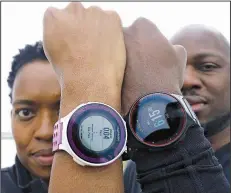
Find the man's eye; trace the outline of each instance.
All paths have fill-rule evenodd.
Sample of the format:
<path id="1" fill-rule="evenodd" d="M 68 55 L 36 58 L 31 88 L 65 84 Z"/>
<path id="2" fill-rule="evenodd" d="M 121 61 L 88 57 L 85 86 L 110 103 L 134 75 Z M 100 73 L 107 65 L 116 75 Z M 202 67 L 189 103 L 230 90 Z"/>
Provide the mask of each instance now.
<path id="1" fill-rule="evenodd" d="M 19 116 L 20 119 L 27 120 L 35 116 L 35 114 L 31 111 L 33 110 L 27 109 L 18 109 L 20 110 L 16 110 L 16 115 Z"/>
<path id="2" fill-rule="evenodd" d="M 218 68 L 218 66 L 216 64 L 212 63 L 202 63 L 204 64 L 200 64 L 198 67 L 200 71 L 207 72 L 213 71 L 213 70 Z"/>

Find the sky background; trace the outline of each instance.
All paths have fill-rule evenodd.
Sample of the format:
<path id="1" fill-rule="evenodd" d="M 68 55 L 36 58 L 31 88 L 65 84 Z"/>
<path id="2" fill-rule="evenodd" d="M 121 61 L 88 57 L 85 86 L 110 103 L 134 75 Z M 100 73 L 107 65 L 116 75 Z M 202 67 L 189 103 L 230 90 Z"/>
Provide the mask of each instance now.
<path id="1" fill-rule="evenodd" d="M 141 16 L 149 19 L 154 22 L 164 35 L 169 38 L 178 30 L 182 27 L 189 24 L 204 24 L 214 27 L 222 33 L 230 43 L 230 2 L 135 2 L 90 2 L 82 4 L 86 7 L 93 5 L 97 5 L 103 9 L 117 11 L 122 20 L 123 26 L 129 26 L 137 18 Z M 42 40 L 42 23 L 43 15 L 47 7 L 52 6 L 60 8 L 64 7 L 69 3 L 65 2 L 2 2 L 1 9 L 1 41 L 1 96 L 1 132 L 11 132 L 11 125 L 10 118 L 11 104 L 8 96 L 9 92 L 8 86 L 6 81 L 11 67 L 12 57 L 18 53 L 18 49 L 23 48 L 27 44 L 34 44 L 35 41 Z M 15 149 L 13 140 L 2 140 L 2 157 L 2 167 L 10 165 L 14 162 Z"/>

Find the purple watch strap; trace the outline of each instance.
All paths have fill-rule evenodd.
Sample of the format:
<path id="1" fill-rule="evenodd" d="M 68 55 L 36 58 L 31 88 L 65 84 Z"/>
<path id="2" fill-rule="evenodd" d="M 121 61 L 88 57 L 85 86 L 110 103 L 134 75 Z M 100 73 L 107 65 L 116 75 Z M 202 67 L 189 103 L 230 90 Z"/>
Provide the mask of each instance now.
<path id="1" fill-rule="evenodd" d="M 62 135 L 63 123 L 59 121 L 55 124 L 54 128 L 53 137 L 53 151 L 57 151 L 59 148 L 59 146 L 62 142 Z"/>

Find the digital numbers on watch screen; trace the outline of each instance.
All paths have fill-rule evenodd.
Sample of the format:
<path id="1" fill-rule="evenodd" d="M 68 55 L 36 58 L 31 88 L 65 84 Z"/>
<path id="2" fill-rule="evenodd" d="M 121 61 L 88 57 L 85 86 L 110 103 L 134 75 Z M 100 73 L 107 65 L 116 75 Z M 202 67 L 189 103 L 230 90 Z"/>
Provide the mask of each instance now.
<path id="1" fill-rule="evenodd" d="M 74 113 L 69 121 L 67 130 L 68 140 L 70 146 L 74 153 L 84 160 L 91 163 L 105 163 L 116 158 L 120 154 L 126 143 L 126 127 L 122 120 L 117 113 L 117 112 L 103 104 L 98 104 L 92 103 L 85 106 L 79 109 Z"/>
<path id="2" fill-rule="evenodd" d="M 165 117 L 165 104 L 161 103 L 154 103 L 151 101 L 150 101 L 140 107 L 138 111 L 138 123 L 137 131 L 142 138 L 144 138 L 149 135 L 153 132 L 157 131 L 161 129 L 169 129 L 169 126 L 167 121 Z"/>
<path id="3" fill-rule="evenodd" d="M 179 101 L 173 97 L 169 95 L 160 93 L 153 94 L 147 95 L 140 99 L 136 103 L 131 111 L 130 120 L 133 120 L 130 122 L 130 126 L 137 137 L 143 142 L 150 144 L 162 144 L 166 143 L 172 139 L 177 136 L 177 135 L 182 129 L 185 120 L 185 116 L 184 111 Z"/>
<path id="4" fill-rule="evenodd" d="M 157 128 L 165 123 L 165 119 L 162 118 L 164 117 L 160 114 L 160 110 L 153 110 L 153 109 L 152 107 L 148 107 L 148 113 L 150 120 L 154 123 L 154 127 Z M 148 126 L 149 125 L 151 124 L 149 120 L 147 122 Z"/>
<path id="5" fill-rule="evenodd" d="M 114 139 L 114 130 L 112 125 L 105 117 L 101 116 L 95 116 L 97 115 L 93 116 L 90 116 L 84 119 L 80 125 L 79 134 L 81 142 L 84 146 L 90 150 L 95 151 L 103 151 L 108 148 L 109 148 L 112 143 Z"/>

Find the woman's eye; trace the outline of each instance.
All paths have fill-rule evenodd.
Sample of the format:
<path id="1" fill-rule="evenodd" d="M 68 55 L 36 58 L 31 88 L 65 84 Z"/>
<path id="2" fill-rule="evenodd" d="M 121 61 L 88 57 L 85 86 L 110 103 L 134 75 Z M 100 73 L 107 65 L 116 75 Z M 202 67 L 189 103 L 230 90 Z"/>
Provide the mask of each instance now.
<path id="1" fill-rule="evenodd" d="M 18 111 L 17 109 L 16 114 L 20 117 L 18 118 L 26 120 L 32 118 L 35 114 L 29 109 L 21 109 L 19 110 Z"/>

